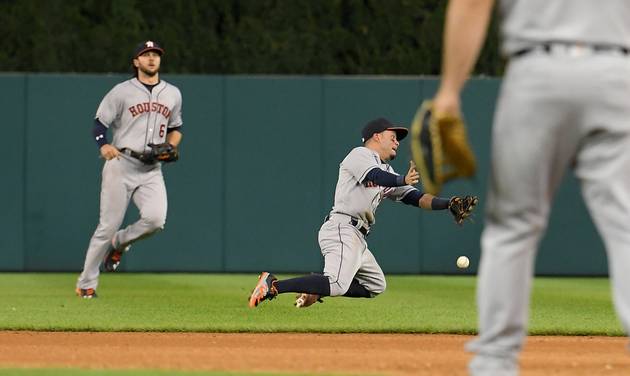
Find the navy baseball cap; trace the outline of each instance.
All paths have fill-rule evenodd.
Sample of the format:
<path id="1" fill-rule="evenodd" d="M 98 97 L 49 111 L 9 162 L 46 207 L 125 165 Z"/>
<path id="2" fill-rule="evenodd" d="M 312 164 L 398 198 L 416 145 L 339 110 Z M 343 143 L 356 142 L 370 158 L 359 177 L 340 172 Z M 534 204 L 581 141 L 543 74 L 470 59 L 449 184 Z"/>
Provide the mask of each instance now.
<path id="1" fill-rule="evenodd" d="M 362 142 L 364 143 L 372 137 L 376 133 L 380 133 L 386 130 L 391 130 L 395 132 L 397 136 L 397 140 L 399 141 L 403 139 L 407 136 L 408 132 L 406 128 L 398 126 L 393 125 L 390 121 L 384 118 L 378 118 L 367 123 L 362 131 Z"/>
<path id="2" fill-rule="evenodd" d="M 148 51 L 156 51 L 161 57 L 164 53 L 163 49 L 158 43 L 154 41 L 149 40 L 140 43 L 137 45 L 134 51 L 134 59 L 141 55 L 142 54 Z"/>

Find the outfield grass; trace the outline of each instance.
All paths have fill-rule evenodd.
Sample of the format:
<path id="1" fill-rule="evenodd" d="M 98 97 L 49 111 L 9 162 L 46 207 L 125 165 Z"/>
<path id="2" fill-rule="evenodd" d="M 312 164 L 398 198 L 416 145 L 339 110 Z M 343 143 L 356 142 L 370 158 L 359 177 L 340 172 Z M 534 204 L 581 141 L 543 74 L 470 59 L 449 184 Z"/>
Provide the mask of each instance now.
<path id="1" fill-rule="evenodd" d="M 388 276 L 388 291 L 374 299 L 327 298 L 324 303 L 305 309 L 293 308 L 293 294 L 285 294 L 254 309 L 247 308 L 247 298 L 257 279 L 257 275 L 215 274 L 146 274 L 118 273 L 101 275 L 98 299 L 86 300 L 74 296 L 75 274 L 0 273 L 0 330 L 105 331 L 292 332 L 394 332 L 474 334 L 476 329 L 476 315 L 474 301 L 475 278 L 467 276 Z M 612 309 L 608 279 L 600 278 L 536 278 L 534 288 L 530 332 L 534 334 L 585 335 L 623 335 Z"/>

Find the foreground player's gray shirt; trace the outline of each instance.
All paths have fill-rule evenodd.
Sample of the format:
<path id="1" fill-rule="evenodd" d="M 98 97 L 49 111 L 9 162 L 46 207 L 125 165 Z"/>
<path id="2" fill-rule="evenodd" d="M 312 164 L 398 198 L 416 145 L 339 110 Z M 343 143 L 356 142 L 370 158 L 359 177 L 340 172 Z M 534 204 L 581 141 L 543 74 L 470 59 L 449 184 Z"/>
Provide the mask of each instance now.
<path id="1" fill-rule="evenodd" d="M 606 0 L 602 1 L 590 0 L 501 0 L 500 7 L 502 17 L 503 51 L 507 57 L 518 50 L 550 42 L 556 42 L 579 43 L 604 46 L 621 46 L 630 48 L 630 0 Z"/>

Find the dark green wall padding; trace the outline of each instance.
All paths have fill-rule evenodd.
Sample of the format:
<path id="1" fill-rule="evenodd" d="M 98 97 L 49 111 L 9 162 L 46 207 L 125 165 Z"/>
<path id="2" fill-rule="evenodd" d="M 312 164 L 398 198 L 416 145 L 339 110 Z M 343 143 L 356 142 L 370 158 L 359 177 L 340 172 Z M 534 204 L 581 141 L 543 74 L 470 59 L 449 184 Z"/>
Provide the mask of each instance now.
<path id="1" fill-rule="evenodd" d="M 163 166 L 170 201 L 166 230 L 134 245 L 119 269 L 126 271 L 200 272 L 308 272 L 321 270 L 322 260 L 316 239 L 319 226 L 332 205 L 339 161 L 360 142 L 360 130 L 367 121 L 382 116 L 400 124 L 408 125 L 420 101 L 433 95 L 438 84 L 436 78 L 292 76 L 162 76 L 180 88 L 184 98 L 184 136 L 179 163 Z M 91 136 L 92 119 L 100 100 L 112 86 L 128 77 L 121 75 L 0 74 L 0 101 L 5 120 L 5 162 L 0 194 L 3 209 L 0 214 L 0 271 L 80 271 L 89 239 L 98 223 L 101 160 Z M 427 212 L 388 200 L 382 203 L 368 244 L 386 273 L 475 274 L 479 259 L 479 239 L 483 226 L 483 206 L 470 224 L 458 228 L 445 212 Z M 548 231 L 541 244 L 536 271 L 546 275 L 606 275 L 606 254 L 581 198 L 578 182 L 569 174 L 556 196 Z M 501 81 L 497 79 L 473 79 L 467 85 L 463 99 L 469 135 L 480 166 L 476 179 L 449 184 L 442 195 L 476 194 L 484 203 L 489 164 L 489 145 L 494 104 Z M 409 140 L 404 140 L 393 168 L 406 173 L 409 157 Z M 469 255 L 472 266 L 464 272 L 457 269 L 454 262 L 459 255 Z M 135 221 L 138 213 L 132 203 L 125 222 Z"/>

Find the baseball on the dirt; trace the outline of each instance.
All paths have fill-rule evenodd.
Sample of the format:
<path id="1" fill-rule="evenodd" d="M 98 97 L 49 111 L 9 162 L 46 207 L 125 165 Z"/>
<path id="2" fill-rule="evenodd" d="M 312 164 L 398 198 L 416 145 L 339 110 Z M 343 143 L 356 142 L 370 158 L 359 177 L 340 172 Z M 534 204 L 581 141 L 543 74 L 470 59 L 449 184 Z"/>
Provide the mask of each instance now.
<path id="1" fill-rule="evenodd" d="M 470 262 L 467 256 L 459 256 L 456 262 L 458 268 L 463 269 L 467 268 L 469 266 Z"/>

